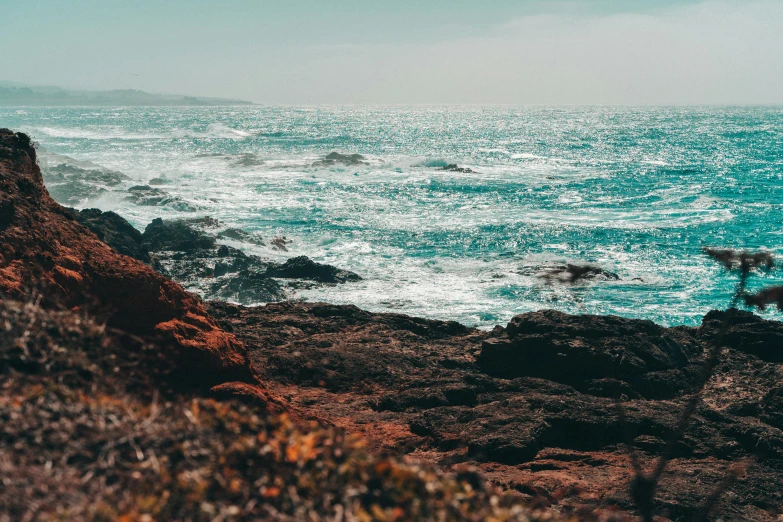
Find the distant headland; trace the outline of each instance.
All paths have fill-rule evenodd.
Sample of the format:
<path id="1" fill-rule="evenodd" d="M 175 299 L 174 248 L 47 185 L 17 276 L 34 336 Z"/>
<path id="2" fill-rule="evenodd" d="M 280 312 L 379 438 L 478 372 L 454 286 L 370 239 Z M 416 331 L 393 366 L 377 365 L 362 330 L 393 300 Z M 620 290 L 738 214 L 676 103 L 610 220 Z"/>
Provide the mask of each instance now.
<path id="1" fill-rule="evenodd" d="M 211 106 L 254 105 L 250 101 L 231 99 L 148 93 L 137 89 L 125 89 L 101 91 L 79 90 L 72 90 L 54 86 L 39 86 L 0 81 L 0 106 Z"/>

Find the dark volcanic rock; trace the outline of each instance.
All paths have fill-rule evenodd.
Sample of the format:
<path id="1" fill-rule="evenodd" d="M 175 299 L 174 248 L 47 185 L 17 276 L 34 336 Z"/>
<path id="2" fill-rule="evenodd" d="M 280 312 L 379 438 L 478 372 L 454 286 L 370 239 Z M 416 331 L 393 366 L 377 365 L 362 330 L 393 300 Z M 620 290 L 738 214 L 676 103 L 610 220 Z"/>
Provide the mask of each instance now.
<path id="1" fill-rule="evenodd" d="M 766 361 L 779 363 L 783 362 L 783 323 L 763 319 L 749 312 L 733 309 L 725 312 L 719 311 L 711 311 L 704 317 L 702 325 L 699 329 L 699 335 L 706 340 L 711 341 L 719 339 L 723 345 L 757 356 Z M 721 334 L 722 324 L 728 323 L 728 328 Z"/>
<path id="2" fill-rule="evenodd" d="M 347 155 L 336 152 L 332 152 L 326 156 L 321 160 L 315 162 L 311 165 L 315 167 L 327 166 L 331 166 L 339 163 L 346 166 L 364 165 L 367 164 L 364 160 L 365 158 L 359 154 L 353 154 Z"/>
<path id="3" fill-rule="evenodd" d="M 377 447 L 454 467 L 477 466 L 497 485 L 561 505 L 565 510 L 610 504 L 634 512 L 628 489 L 632 477 L 631 448 L 646 468 L 651 469 L 676 429 L 683 406 L 703 370 L 702 358 L 709 345 L 710 314 L 701 329 L 660 327 L 649 322 L 612 317 L 577 316 L 548 312 L 518 316 L 506 328 L 487 333 L 458 325 L 391 314 L 373 314 L 353 307 L 310 303 L 277 303 L 256 309 L 211 302 L 211 313 L 249 345 L 253 359 L 274 391 L 286 397 L 302 415 L 328 421 L 366 437 Z M 770 507 L 783 504 L 783 404 L 781 388 L 783 368 L 746 351 L 740 340 L 726 352 L 678 443 L 656 494 L 656 511 L 678 521 L 695 519 L 705 499 L 720 485 L 735 462 L 756 459 L 746 475 L 730 485 L 719 501 L 717 513 L 725 520 L 775 520 Z M 759 339 L 766 323 L 770 333 L 780 325 L 748 316 L 736 325 L 744 333 L 753 324 L 753 339 Z M 615 398 L 625 397 L 621 415 Z"/>
<path id="4" fill-rule="evenodd" d="M 151 251 L 172 251 L 191 252 L 200 249 L 209 249 L 215 247 L 216 242 L 214 238 L 182 221 L 165 221 L 160 218 L 155 218 L 146 228 L 143 237 L 144 246 Z"/>
<path id="5" fill-rule="evenodd" d="M 57 201 L 64 204 L 74 205 L 85 200 L 94 198 L 105 192 L 110 188 L 115 187 L 130 179 L 123 174 L 115 171 L 94 169 L 86 169 L 62 163 L 57 165 L 46 167 L 43 171 L 43 177 L 50 195 Z"/>
<path id="6" fill-rule="evenodd" d="M 209 286 L 209 298 L 225 300 L 236 302 L 248 303 L 275 302 L 286 298 L 286 293 L 274 279 L 270 278 L 265 274 L 249 270 L 242 270 L 227 277 L 216 277 L 215 281 Z"/>
<path id="7" fill-rule="evenodd" d="M 330 284 L 361 280 L 359 276 L 351 272 L 315 262 L 304 256 L 291 259 L 282 264 L 267 261 L 227 245 L 219 245 L 216 239 L 228 237 L 260 243 L 260 238 L 237 229 L 226 229 L 215 232 L 223 225 L 209 216 L 168 222 L 158 218 L 148 225 L 142 237 L 144 247 L 154 254 L 157 269 L 208 300 L 219 299 L 245 303 L 265 303 L 283 300 L 289 295 L 274 278 L 304 280 Z M 289 290 L 295 289 L 299 283 L 287 284 Z"/>
<path id="8" fill-rule="evenodd" d="M 333 266 L 315 262 L 305 256 L 301 256 L 287 260 L 281 265 L 268 268 L 267 273 L 271 277 L 298 279 L 304 279 L 316 281 L 324 283 L 338 283 L 353 282 L 361 280 L 361 277 L 352 272 L 340 269 Z"/>
<path id="9" fill-rule="evenodd" d="M 120 253 L 149 264 L 151 262 L 149 252 L 142 242 L 142 234 L 123 218 L 112 211 L 103 212 L 98 209 L 87 209 L 80 211 L 72 209 L 77 220 L 88 228 L 100 239 Z"/>
<path id="10" fill-rule="evenodd" d="M 162 190 L 148 185 L 139 185 L 128 188 L 128 195 L 125 199 L 130 202 L 142 206 L 168 206 L 177 210 L 191 212 L 196 210 L 192 206 L 180 198 L 173 196 Z"/>
<path id="11" fill-rule="evenodd" d="M 187 289 L 199 293 L 204 299 L 220 299 L 250 303 L 270 302 L 285 299 L 287 294 L 276 281 L 265 273 L 271 264 L 255 256 L 251 256 L 235 248 L 225 245 L 217 245 L 216 238 L 205 231 L 220 227 L 220 222 L 208 216 L 194 219 L 167 221 L 158 218 L 148 225 L 142 237 L 145 245 L 154 254 L 162 272 L 184 285 Z"/>
<path id="12" fill-rule="evenodd" d="M 587 382 L 597 379 L 616 379 L 627 382 L 635 389 L 645 386 L 634 386 L 645 374 L 682 369 L 702 353 L 703 348 L 688 331 L 666 329 L 651 322 L 610 316 L 574 316 L 551 310 L 520 315 L 513 318 L 506 329 L 505 335 L 485 341 L 477 361 L 482 370 L 491 375 L 508 378 L 523 376 L 542 377 L 585 389 Z M 675 372 L 670 378 L 680 379 L 680 374 Z M 676 393 L 683 390 L 680 386 L 674 385 Z M 665 380 L 667 374 L 656 374 Z M 687 387 L 688 383 L 686 378 L 683 383 Z"/>
<path id="13" fill-rule="evenodd" d="M 475 173 L 472 169 L 464 167 L 460 167 L 456 164 L 449 164 L 444 166 L 437 169 L 437 170 L 457 172 L 464 173 Z"/>

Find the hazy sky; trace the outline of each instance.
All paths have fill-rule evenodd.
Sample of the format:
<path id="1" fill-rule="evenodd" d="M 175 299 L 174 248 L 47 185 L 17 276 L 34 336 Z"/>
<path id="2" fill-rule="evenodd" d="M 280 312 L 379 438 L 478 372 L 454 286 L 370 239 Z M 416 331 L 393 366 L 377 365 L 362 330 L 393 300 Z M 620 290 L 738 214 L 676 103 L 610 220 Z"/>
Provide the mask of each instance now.
<path id="1" fill-rule="evenodd" d="M 0 79 L 90 89 L 136 88 L 154 92 L 242 98 L 265 104 L 328 103 L 476 103 L 583 104 L 783 103 L 783 0 L 588 0 L 576 1 L 528 0 L 334 0 L 234 0 L 220 1 L 180 0 L 0 0 Z"/>

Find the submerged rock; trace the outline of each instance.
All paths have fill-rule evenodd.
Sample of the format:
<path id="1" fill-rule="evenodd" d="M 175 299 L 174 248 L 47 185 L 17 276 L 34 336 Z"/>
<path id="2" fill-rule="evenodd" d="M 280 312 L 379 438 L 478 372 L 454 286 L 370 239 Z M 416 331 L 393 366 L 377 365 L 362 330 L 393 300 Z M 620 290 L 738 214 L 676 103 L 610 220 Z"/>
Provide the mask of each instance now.
<path id="1" fill-rule="evenodd" d="M 437 169 L 437 170 L 464 173 L 475 173 L 472 169 L 464 167 L 460 167 L 456 164 L 448 164 Z"/>
<path id="2" fill-rule="evenodd" d="M 336 152 L 332 152 L 322 159 L 317 161 L 312 164 L 313 167 L 332 166 L 336 164 L 341 164 L 347 166 L 366 165 L 367 163 L 362 155 L 358 154 L 353 154 L 347 155 Z"/>
<path id="3" fill-rule="evenodd" d="M 138 185 L 128 189 L 128 195 L 125 200 L 140 206 L 168 206 L 176 210 L 192 212 L 196 209 L 180 198 L 173 196 L 162 190 L 148 185 Z"/>
<path id="4" fill-rule="evenodd" d="M 545 264 L 521 267 L 516 273 L 527 276 L 534 276 L 542 279 L 548 283 L 576 283 L 582 281 L 618 281 L 622 279 L 618 274 L 593 265 L 561 264 Z"/>
<path id="5" fill-rule="evenodd" d="M 226 239 L 249 243 L 261 246 L 265 244 L 261 237 L 256 234 L 247 232 L 241 229 L 235 228 L 228 228 L 216 234 L 218 239 Z"/>
<path id="6" fill-rule="evenodd" d="M 284 251 L 288 251 L 287 245 L 291 244 L 293 242 L 284 236 L 279 236 L 281 237 L 276 237 L 272 239 L 271 244 L 272 248 L 276 250 Z"/>
<path id="7" fill-rule="evenodd" d="M 86 200 L 93 199 L 106 192 L 109 188 L 116 187 L 130 178 L 119 172 L 107 170 L 86 169 L 62 163 L 54 166 L 46 167 L 42 172 L 44 181 L 51 196 L 57 201 L 63 204 L 75 205 Z"/>

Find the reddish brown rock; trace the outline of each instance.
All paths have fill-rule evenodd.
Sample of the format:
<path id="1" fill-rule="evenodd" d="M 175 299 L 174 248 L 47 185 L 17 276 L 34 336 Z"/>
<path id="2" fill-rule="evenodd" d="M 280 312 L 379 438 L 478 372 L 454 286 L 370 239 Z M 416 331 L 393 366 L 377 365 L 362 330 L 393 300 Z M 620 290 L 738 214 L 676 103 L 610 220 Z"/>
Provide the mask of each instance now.
<path id="1" fill-rule="evenodd" d="M 8 298 L 25 299 L 35 292 L 42 297 L 42 305 L 84 310 L 105 317 L 109 325 L 143 337 L 155 337 L 163 348 L 171 351 L 171 362 L 181 367 L 177 378 L 188 385 L 207 388 L 235 381 L 257 386 L 258 378 L 245 348 L 233 334 L 226 333 L 207 314 L 199 299 L 137 260 L 119 254 L 73 218 L 73 214 L 56 203 L 46 191 L 36 160 L 35 149 L 26 135 L 0 129 L 0 292 Z"/>
<path id="2" fill-rule="evenodd" d="M 363 311 L 355 307 L 313 303 L 278 303 L 256 308 L 209 302 L 210 311 L 246 344 L 269 389 L 285 398 L 300 415 L 318 419 L 364 436 L 375 450 L 407 455 L 407 459 L 460 469 L 477 467 L 496 485 L 564 511 L 618 508 L 638 515 L 628 491 L 634 475 L 631 454 L 649 471 L 677 428 L 681 412 L 704 367 L 705 349 L 714 335 L 716 313 L 708 315 L 702 328 L 664 328 L 648 322 L 611 317 L 572 316 L 550 311 L 522 315 L 490 333 L 447 322 Z M 719 499 L 716 515 L 725 520 L 775 520 L 775 509 L 783 504 L 783 412 L 780 387 L 783 367 L 765 358 L 781 325 L 746 314 L 738 314 L 725 339 L 730 342 L 689 423 L 679 438 L 655 496 L 655 513 L 676 520 L 697 520 L 705 502 L 738 463 L 750 463 Z M 614 397 L 627 396 L 621 415 Z M 540 365 L 535 358 L 551 362 L 551 368 Z"/>

